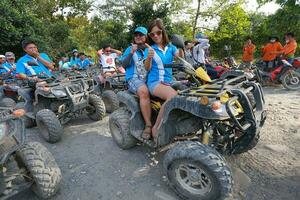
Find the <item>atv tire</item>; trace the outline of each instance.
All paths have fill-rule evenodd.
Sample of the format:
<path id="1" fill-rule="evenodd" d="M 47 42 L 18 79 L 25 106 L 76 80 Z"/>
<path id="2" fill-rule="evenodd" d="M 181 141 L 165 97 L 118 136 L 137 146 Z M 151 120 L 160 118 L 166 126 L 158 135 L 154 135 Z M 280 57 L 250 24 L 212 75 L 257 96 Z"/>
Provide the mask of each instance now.
<path id="1" fill-rule="evenodd" d="M 114 140 L 119 147 L 125 150 L 133 147 L 137 145 L 137 141 L 130 133 L 129 122 L 130 116 L 130 112 L 125 108 L 127 107 L 121 107 L 112 113 L 109 118 L 109 124 L 110 132 Z"/>
<path id="2" fill-rule="evenodd" d="M 224 158 L 216 150 L 211 148 L 208 146 L 198 142 L 184 141 L 177 144 L 166 153 L 163 164 L 168 180 L 170 187 L 183 199 L 196 200 L 207 200 L 224 199 L 231 195 L 233 182 L 230 169 L 227 165 Z"/>
<path id="3" fill-rule="evenodd" d="M 103 119 L 105 115 L 105 107 L 104 103 L 100 97 L 94 94 L 92 94 L 89 96 L 89 100 L 88 100 L 91 107 L 92 105 L 93 109 L 87 113 L 88 116 L 91 120 L 98 121 Z"/>
<path id="4" fill-rule="evenodd" d="M 291 70 L 288 71 L 287 71 L 282 75 L 281 79 L 282 84 L 286 89 L 291 90 L 299 90 L 300 88 L 300 72 L 295 71 Z"/>
<path id="5" fill-rule="evenodd" d="M 55 143 L 59 141 L 63 132 L 63 127 L 62 127 L 60 122 L 56 115 L 51 110 L 45 109 L 41 109 L 43 110 L 38 111 L 36 115 L 36 121 L 37 125 L 40 130 L 42 135 L 47 142 L 51 143 Z"/>
<path id="6" fill-rule="evenodd" d="M 16 103 L 13 99 L 5 97 L 6 98 L 3 98 L 0 102 L 0 107 L 8 107 L 15 108 L 16 104 Z"/>
<path id="7" fill-rule="evenodd" d="M 27 177 L 32 178 L 34 182 L 30 188 L 41 198 L 48 198 L 54 195 L 58 191 L 61 180 L 61 172 L 55 160 L 50 152 L 41 144 L 37 142 L 29 142 L 23 146 L 20 150 L 18 150 L 16 154 L 19 167 L 25 167 L 27 171 Z M 25 180 L 32 181 L 28 178 L 25 178 Z"/>
<path id="8" fill-rule="evenodd" d="M 119 101 L 117 96 L 115 92 L 111 90 L 105 90 L 102 94 L 102 96 L 101 94 L 104 104 L 105 104 L 106 112 L 111 113 L 117 109 L 119 108 Z"/>

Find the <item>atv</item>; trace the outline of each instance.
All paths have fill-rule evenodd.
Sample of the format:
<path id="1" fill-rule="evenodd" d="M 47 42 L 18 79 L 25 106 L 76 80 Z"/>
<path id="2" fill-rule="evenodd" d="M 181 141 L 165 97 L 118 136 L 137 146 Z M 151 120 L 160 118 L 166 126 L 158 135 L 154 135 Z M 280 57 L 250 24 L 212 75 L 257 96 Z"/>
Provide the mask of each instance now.
<path id="1" fill-rule="evenodd" d="M 193 86 L 178 92 L 178 94 L 166 103 L 162 121 L 157 134 L 157 142 L 155 143 L 150 140 L 142 140 L 142 132 L 145 126 L 141 112 L 138 97 L 126 91 L 122 91 L 118 93 L 119 101 L 125 105 L 119 108 L 110 115 L 109 124 L 111 135 L 118 146 L 123 149 L 129 149 L 141 142 L 159 151 L 169 149 L 165 155 L 163 163 L 164 168 L 170 187 L 183 199 L 211 200 L 218 199 L 223 199 L 231 195 L 233 182 L 230 168 L 226 163 L 224 156 L 246 152 L 255 147 L 259 140 L 260 130 L 264 123 L 266 118 L 266 111 L 264 107 L 265 102 L 261 86 L 257 83 L 248 81 L 245 76 L 240 76 L 229 80 L 219 80 L 206 84 L 197 86 Z M 151 102 L 153 121 L 154 124 L 157 115 L 161 106 L 161 100 L 152 98 Z M 199 73 L 190 66 L 190 70 L 184 70 L 192 76 L 202 81 Z M 251 93 L 255 99 L 255 106 L 252 106 L 246 93 Z"/>
<path id="2" fill-rule="evenodd" d="M 93 93 L 95 85 L 93 80 L 89 78 L 84 78 L 81 76 L 71 77 L 59 79 L 48 78 L 34 84 L 34 103 L 33 101 L 34 108 L 32 112 L 28 112 L 26 116 L 31 119 L 31 123 L 27 123 L 27 126 L 33 126 L 35 122 L 39 128 L 43 137 L 47 142 L 54 143 L 60 140 L 63 132 L 63 125 L 82 114 L 86 113 L 89 118 L 95 121 L 102 120 L 105 114 L 105 106 L 101 98 Z"/>
<path id="3" fill-rule="evenodd" d="M 20 118 L 24 113 L 24 110 L 16 110 L 14 111 L 9 108 L 0 107 L 0 112 L 0 150 L 1 157 L 0 166 L 0 199 L 7 199 L 17 194 L 26 189 L 31 188 L 39 198 L 49 198 L 57 193 L 61 180 L 61 172 L 55 160 L 50 152 L 41 144 L 37 142 L 31 142 L 25 143 L 25 130 L 23 122 Z"/>
<path id="4" fill-rule="evenodd" d="M 111 113 L 119 107 L 119 102 L 116 93 L 127 89 L 127 84 L 125 78 L 125 74 L 118 69 L 117 68 L 115 73 L 111 76 L 104 76 L 100 67 L 98 66 L 93 66 L 95 67 L 91 67 L 87 70 L 89 70 L 93 76 L 95 81 L 98 83 L 97 87 L 97 91 L 98 93 L 102 98 L 104 102 L 106 109 L 107 113 Z"/>

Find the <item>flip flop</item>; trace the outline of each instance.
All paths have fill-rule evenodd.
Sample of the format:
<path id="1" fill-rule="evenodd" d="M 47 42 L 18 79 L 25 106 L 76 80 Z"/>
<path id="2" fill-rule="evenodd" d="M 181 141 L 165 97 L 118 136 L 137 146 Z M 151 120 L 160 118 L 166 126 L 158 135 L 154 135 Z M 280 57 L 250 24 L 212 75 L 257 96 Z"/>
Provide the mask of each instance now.
<path id="1" fill-rule="evenodd" d="M 152 126 L 153 125 L 146 125 L 144 131 L 143 129 L 142 137 L 143 139 L 148 140 L 151 138 Z"/>

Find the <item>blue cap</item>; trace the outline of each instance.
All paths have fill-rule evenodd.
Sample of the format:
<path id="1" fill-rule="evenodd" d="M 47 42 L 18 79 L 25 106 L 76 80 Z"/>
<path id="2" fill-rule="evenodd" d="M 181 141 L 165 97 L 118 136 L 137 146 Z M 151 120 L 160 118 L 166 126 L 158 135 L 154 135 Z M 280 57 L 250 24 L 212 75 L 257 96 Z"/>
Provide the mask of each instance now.
<path id="1" fill-rule="evenodd" d="M 78 52 L 78 50 L 77 49 L 73 49 L 72 52 L 73 53 Z"/>
<path id="2" fill-rule="evenodd" d="M 147 35 L 148 32 L 146 28 L 141 26 L 139 27 L 137 27 L 134 32 L 134 33 L 138 32 L 144 34 L 142 35 Z"/>
<path id="3" fill-rule="evenodd" d="M 198 39 L 206 38 L 208 37 L 203 34 L 203 33 L 199 33 L 195 35 L 195 38 Z"/>

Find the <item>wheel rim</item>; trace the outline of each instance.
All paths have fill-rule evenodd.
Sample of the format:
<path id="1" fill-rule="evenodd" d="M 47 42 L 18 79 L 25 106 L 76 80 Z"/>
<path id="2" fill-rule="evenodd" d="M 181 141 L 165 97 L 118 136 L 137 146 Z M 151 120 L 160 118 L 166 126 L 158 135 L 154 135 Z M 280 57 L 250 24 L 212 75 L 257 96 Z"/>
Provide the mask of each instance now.
<path id="1" fill-rule="evenodd" d="M 112 124 L 111 122 L 111 131 L 113 134 L 115 139 L 118 143 L 122 143 L 123 138 L 121 133 L 121 129 L 117 123 L 113 122 Z"/>
<path id="2" fill-rule="evenodd" d="M 199 195 L 199 194 L 204 196 L 211 191 L 212 187 L 212 184 L 210 179 L 207 173 L 200 167 L 196 165 L 188 163 L 183 163 L 185 164 L 181 164 L 175 169 L 176 178 L 181 186 L 186 190 L 191 193 Z"/>
<path id="3" fill-rule="evenodd" d="M 290 73 L 286 76 L 284 81 L 286 82 L 289 87 L 294 88 L 298 88 L 300 85 L 300 79 L 299 79 L 300 77 L 296 75 L 293 75 L 293 72 L 288 72 Z"/>
<path id="4" fill-rule="evenodd" d="M 208 175 L 205 171 L 205 170 L 198 166 L 193 164 L 189 164 L 185 163 L 186 164 L 181 164 L 175 169 L 176 178 L 181 186 L 186 190 L 191 193 L 205 196 L 205 195 L 211 191 L 212 187 L 212 183 Z"/>

